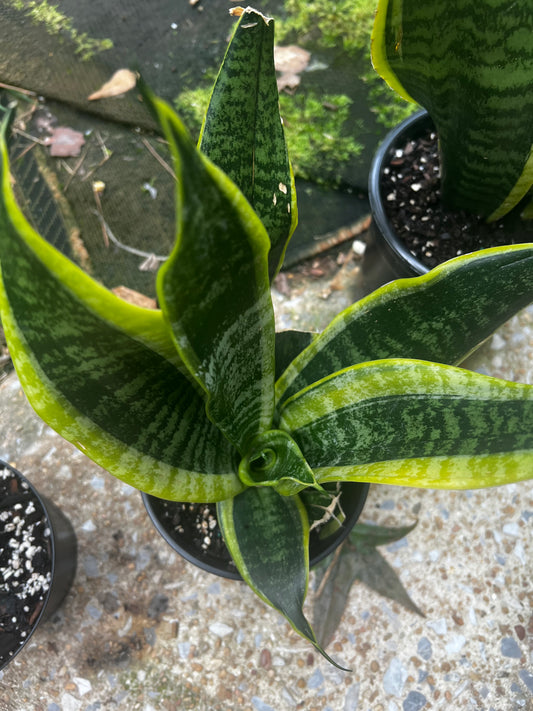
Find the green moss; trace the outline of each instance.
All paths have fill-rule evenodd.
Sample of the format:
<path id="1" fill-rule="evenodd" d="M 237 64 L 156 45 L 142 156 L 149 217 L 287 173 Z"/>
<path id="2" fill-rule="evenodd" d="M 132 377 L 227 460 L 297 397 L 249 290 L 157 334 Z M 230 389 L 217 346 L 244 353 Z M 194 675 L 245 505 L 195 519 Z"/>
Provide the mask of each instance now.
<path id="1" fill-rule="evenodd" d="M 278 25 L 277 32 L 278 40 L 283 40 L 290 33 L 294 33 L 301 37 L 319 38 L 323 46 L 336 46 L 341 41 L 345 50 L 350 51 L 363 49 L 367 44 L 371 33 L 376 4 L 376 0 L 340 0 L 336 2 L 329 0 L 286 0 L 285 7 L 287 18 Z"/>
<path id="2" fill-rule="evenodd" d="M 305 93 L 297 93 L 293 96 L 282 94 L 280 98 L 281 112 L 283 119 L 288 147 L 295 174 L 303 178 L 325 183 L 337 183 L 342 166 L 358 156 L 364 147 L 346 132 L 345 126 L 349 116 L 349 109 L 352 102 L 350 98 L 344 95 L 318 95 L 312 90 Z"/>
<path id="3" fill-rule="evenodd" d="M 368 95 L 372 112 L 376 115 L 378 123 L 383 126 L 388 130 L 394 127 L 410 115 L 421 108 L 417 105 L 406 101 L 394 92 L 381 78 L 375 71 L 371 70 L 364 76 L 368 86 Z"/>
<path id="4" fill-rule="evenodd" d="M 83 62 L 92 58 L 94 54 L 112 48 L 114 43 L 109 39 L 95 39 L 90 37 L 85 33 L 79 33 L 74 26 L 72 18 L 68 17 L 61 13 L 56 5 L 50 5 L 48 0 L 6 0 L 12 7 L 23 12 L 36 23 L 42 24 L 50 35 L 66 34 L 74 44 L 76 53 Z"/>
<path id="5" fill-rule="evenodd" d="M 205 88 L 187 89 L 180 93 L 173 103 L 175 109 L 195 140 L 198 138 L 202 124 L 204 116 L 208 106 L 211 93 L 211 87 L 205 87 Z"/>

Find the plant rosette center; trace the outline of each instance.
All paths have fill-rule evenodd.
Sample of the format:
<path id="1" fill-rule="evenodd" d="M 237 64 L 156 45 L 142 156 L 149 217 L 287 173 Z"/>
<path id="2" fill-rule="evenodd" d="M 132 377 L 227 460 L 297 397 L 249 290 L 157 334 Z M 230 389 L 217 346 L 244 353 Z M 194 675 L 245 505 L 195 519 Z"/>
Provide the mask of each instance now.
<path id="1" fill-rule="evenodd" d="M 239 479 L 247 486 L 273 486 L 281 495 L 288 496 L 294 495 L 306 487 L 320 488 L 313 473 L 299 447 L 289 434 L 281 430 L 269 430 L 253 438 L 239 466 Z"/>

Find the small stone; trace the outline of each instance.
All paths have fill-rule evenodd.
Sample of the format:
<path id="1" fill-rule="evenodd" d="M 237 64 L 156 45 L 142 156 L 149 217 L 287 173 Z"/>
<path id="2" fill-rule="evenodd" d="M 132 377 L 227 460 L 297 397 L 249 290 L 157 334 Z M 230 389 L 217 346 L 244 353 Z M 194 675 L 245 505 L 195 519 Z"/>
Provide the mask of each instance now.
<path id="1" fill-rule="evenodd" d="M 422 693 L 415 691 L 410 691 L 403 703 L 403 711 L 419 711 L 426 705 L 427 701 L 426 697 Z"/>
<path id="2" fill-rule="evenodd" d="M 403 666 L 400 660 L 395 656 L 391 661 L 383 677 L 383 687 L 386 693 L 399 697 L 400 697 L 406 680 L 408 676 L 408 672 Z"/>
<path id="3" fill-rule="evenodd" d="M 349 687 L 345 696 L 344 711 L 356 711 L 358 706 L 359 696 L 359 690 L 360 686 L 359 683 L 354 683 Z"/>
<path id="4" fill-rule="evenodd" d="M 461 650 L 466 643 L 466 637 L 462 635 L 454 635 L 446 645 L 445 649 L 447 653 L 451 655 L 456 654 Z"/>
<path id="5" fill-rule="evenodd" d="M 99 561 L 94 556 L 90 555 L 86 555 L 83 560 L 83 565 L 85 573 L 88 578 L 95 578 L 100 576 L 99 568 Z"/>
<path id="6" fill-rule="evenodd" d="M 272 661 L 271 654 L 268 649 L 265 648 L 261 650 L 259 662 L 259 666 L 265 669 L 270 669 Z"/>
<path id="7" fill-rule="evenodd" d="M 178 652 L 181 659 L 187 659 L 189 655 L 191 647 L 191 646 L 190 642 L 186 641 L 178 643 Z"/>
<path id="8" fill-rule="evenodd" d="M 214 635 L 222 638 L 229 635 L 234 632 L 233 628 L 223 623 L 215 622 L 209 626 L 209 631 Z"/>
<path id="9" fill-rule="evenodd" d="M 500 647 L 502 655 L 509 658 L 513 658 L 520 659 L 522 655 L 522 651 L 517 643 L 513 638 L 508 637 L 502 639 L 501 642 Z"/>
<path id="10" fill-rule="evenodd" d="M 168 610 L 169 598 L 165 595 L 160 593 L 156 593 L 152 598 L 149 603 L 147 613 L 149 618 L 156 619 L 160 617 L 164 613 Z"/>
<path id="11" fill-rule="evenodd" d="M 514 628 L 517 636 L 520 641 L 521 639 L 521 641 L 525 639 L 526 633 L 525 628 L 521 625 L 516 625 Z"/>
<path id="12" fill-rule="evenodd" d="M 507 535 L 515 537 L 519 537 L 521 535 L 521 531 L 519 525 L 515 522 L 504 524 L 503 528 L 503 532 Z"/>
<path id="13" fill-rule="evenodd" d="M 309 679 L 307 683 L 307 688 L 312 689 L 316 689 L 324 684 L 324 677 L 322 673 L 318 667 L 313 673 Z"/>
<path id="14" fill-rule="evenodd" d="M 430 659 L 432 655 L 432 646 L 430 640 L 424 636 L 419 641 L 417 647 L 417 652 L 420 657 L 426 661 Z"/>
<path id="15" fill-rule="evenodd" d="M 491 346 L 490 346 L 492 350 L 500 350 L 504 348 L 505 348 L 506 344 L 505 340 L 497 333 L 492 336 Z"/>
<path id="16" fill-rule="evenodd" d="M 87 679 L 79 677 L 73 677 L 73 681 L 76 685 L 79 693 L 81 697 L 91 691 L 92 687 L 91 682 Z"/>
<path id="17" fill-rule="evenodd" d="M 522 681 L 530 692 L 533 695 L 533 673 L 532 673 L 524 669 L 519 672 L 519 676 Z"/>
<path id="18" fill-rule="evenodd" d="M 79 711 L 81 707 L 82 702 L 74 697 L 68 693 L 64 693 L 61 697 L 61 705 L 62 711 Z"/>
<path id="19" fill-rule="evenodd" d="M 366 249 L 366 243 L 360 240 L 355 240 L 352 244 L 352 250 L 357 258 L 361 258 L 364 256 Z"/>
<path id="20" fill-rule="evenodd" d="M 255 696 L 253 697 L 252 698 L 252 703 L 254 707 L 257 711 L 274 711 L 274 710 L 271 706 L 267 704 L 260 698 L 256 696 Z"/>
<path id="21" fill-rule="evenodd" d="M 430 627 L 437 635 L 442 636 L 447 633 L 447 623 L 445 618 L 440 618 L 437 620 L 429 621 L 426 623 L 428 627 Z"/>
<path id="22" fill-rule="evenodd" d="M 85 610 L 90 617 L 96 620 L 100 619 L 102 612 L 100 608 L 93 604 L 89 603 L 85 606 Z"/>

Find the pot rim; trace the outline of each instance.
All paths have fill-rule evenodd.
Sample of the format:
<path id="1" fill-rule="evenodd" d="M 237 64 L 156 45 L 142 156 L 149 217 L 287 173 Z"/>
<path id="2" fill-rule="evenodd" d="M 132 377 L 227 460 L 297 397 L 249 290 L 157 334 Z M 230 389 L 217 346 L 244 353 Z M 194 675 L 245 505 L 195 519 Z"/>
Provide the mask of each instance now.
<path id="1" fill-rule="evenodd" d="M 155 528 L 172 549 L 188 561 L 207 572 L 222 577 L 234 580 L 242 581 L 242 577 L 236 570 L 228 569 L 222 565 L 219 567 L 200 557 L 181 545 L 162 524 L 153 506 L 153 501 L 162 500 L 152 495 L 141 492 L 142 499 L 147 512 Z M 360 516 L 367 498 L 370 484 L 363 482 L 340 482 L 343 487 L 349 486 L 353 493 L 354 505 L 339 529 L 325 540 L 333 539 L 325 545 L 310 559 L 310 567 L 314 567 L 327 556 L 344 541 Z M 215 555 L 210 557 L 214 559 Z"/>

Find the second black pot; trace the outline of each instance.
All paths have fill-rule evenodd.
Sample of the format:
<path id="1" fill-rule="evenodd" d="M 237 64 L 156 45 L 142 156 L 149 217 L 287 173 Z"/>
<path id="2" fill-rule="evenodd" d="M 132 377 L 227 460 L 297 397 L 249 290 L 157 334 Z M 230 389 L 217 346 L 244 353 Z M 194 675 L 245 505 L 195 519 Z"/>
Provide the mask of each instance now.
<path id="1" fill-rule="evenodd" d="M 70 522 L 58 507 L 40 494 L 23 475 L 4 461 L 0 460 L 0 473 L 6 473 L 5 481 L 9 482 L 8 493 L 0 502 L 0 510 L 3 514 L 0 524 L 1 541 L 0 556 L 4 572 L 0 579 L 0 623 L 3 631 L 0 637 L 0 670 L 6 666 L 27 643 L 40 623 L 51 617 L 55 613 L 70 589 L 76 572 L 77 552 L 76 536 Z M 38 580 L 34 583 L 27 572 L 22 576 L 18 575 L 19 569 L 28 558 L 29 548 L 36 546 L 38 540 L 43 550 L 34 555 L 33 562 L 37 561 L 34 575 L 49 576 L 50 580 L 47 591 L 42 585 L 43 593 L 32 592 Z M 25 540 L 19 542 L 29 528 Z M 18 568 L 16 564 L 17 557 L 20 562 Z M 12 585 L 15 578 L 17 585 Z M 28 533 L 31 525 L 32 533 Z"/>

